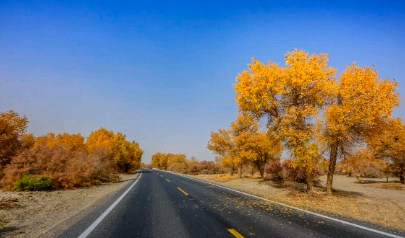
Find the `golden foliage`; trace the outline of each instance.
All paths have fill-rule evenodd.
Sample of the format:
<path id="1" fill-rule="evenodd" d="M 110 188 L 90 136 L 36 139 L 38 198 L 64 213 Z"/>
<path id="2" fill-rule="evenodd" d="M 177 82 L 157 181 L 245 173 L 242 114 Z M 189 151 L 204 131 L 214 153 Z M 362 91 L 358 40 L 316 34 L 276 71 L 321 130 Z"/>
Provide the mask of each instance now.
<path id="1" fill-rule="evenodd" d="M 252 117 L 243 113 L 238 115 L 235 121 L 231 123 L 229 129 L 219 129 L 218 132 L 211 132 L 211 137 L 208 143 L 207 148 L 219 155 L 223 166 L 231 169 L 231 173 L 233 173 L 234 168 L 239 166 L 244 163 L 250 162 L 256 165 L 262 177 L 264 174 L 264 165 L 270 160 L 279 159 L 282 148 L 280 138 L 274 133 L 270 131 L 267 133 L 259 131 L 259 125 Z"/>
<path id="2" fill-rule="evenodd" d="M 101 147 L 107 148 L 109 151 L 108 158 L 113 161 L 119 171 L 126 172 L 136 170 L 140 168 L 141 158 L 143 152 L 139 146 L 136 142 L 130 142 L 126 140 L 126 136 L 119 132 L 115 133 L 113 131 L 109 131 L 104 128 L 101 128 L 97 130 L 90 133 L 86 141 L 87 150 L 91 153 L 92 151 Z"/>
<path id="3" fill-rule="evenodd" d="M 140 167 L 141 157 L 143 153 L 136 142 L 130 142 L 126 140 L 126 136 L 121 133 L 115 133 L 102 128 L 96 131 L 92 132 L 85 144 L 85 139 L 80 133 L 74 134 L 64 133 L 55 135 L 55 133 L 49 133 L 43 136 L 36 137 L 32 134 L 24 134 L 28 121 L 26 117 L 21 117 L 13 111 L 0 114 L 0 185 L 8 189 L 13 189 L 15 181 L 25 175 L 45 175 L 51 177 L 55 188 L 69 188 L 79 186 L 87 186 L 103 182 L 109 182 L 117 179 L 117 171 L 125 172 L 134 171 Z"/>
<path id="4" fill-rule="evenodd" d="M 335 76 L 336 72 L 334 68 L 326 66 L 328 59 L 326 54 L 314 54 L 310 55 L 302 50 L 295 50 L 285 55 L 286 67 L 281 67 L 274 63 L 270 62 L 266 65 L 253 58 L 252 63 L 248 65 L 249 71 L 244 71 L 237 76 L 234 86 L 236 93 L 236 98 L 240 111 L 251 114 L 257 118 L 266 117 L 269 130 L 275 131 L 284 141 L 295 161 L 295 165 L 303 167 L 310 173 L 321 157 L 318 151 L 318 145 L 314 142 L 316 137 L 315 126 L 314 120 L 318 117 L 320 112 L 328 103 L 332 98 L 336 90 Z"/>
<path id="5" fill-rule="evenodd" d="M 400 118 L 391 118 L 382 123 L 381 123 L 376 131 L 379 131 L 373 136 L 368 136 L 367 141 L 377 157 L 385 159 L 389 161 L 393 170 L 395 170 L 399 175 L 401 182 L 405 184 L 405 126 L 403 122 Z"/>
<path id="6" fill-rule="evenodd" d="M 28 123 L 28 119 L 24 116 L 19 116 L 19 114 L 11 110 L 4 113 L 0 113 L 0 178 L 1 176 L 1 171 L 4 166 L 10 162 L 11 157 L 15 155 L 18 151 L 21 145 L 19 140 L 25 133 Z"/>
<path id="7" fill-rule="evenodd" d="M 259 119 L 266 118 L 268 128 L 281 138 L 295 161 L 294 166 L 304 167 L 310 173 L 320 162 L 322 158 L 319 145 L 329 148 L 330 160 L 329 171 L 334 172 L 338 152 L 342 154 L 349 152 L 352 147 L 364 141 L 365 137 L 369 137 L 378 133 L 377 126 L 391 116 L 392 108 L 399 105 L 399 94 L 395 93 L 397 83 L 393 80 L 388 79 L 380 80 L 376 71 L 369 67 L 360 67 L 354 64 L 349 65 L 337 80 L 336 69 L 327 66 L 328 58 L 326 54 L 310 55 L 302 50 L 295 50 L 285 55 L 286 68 L 271 62 L 264 64 L 254 58 L 248 68 L 238 75 L 234 87 L 236 94 L 236 101 L 241 112 L 251 115 Z M 331 191 L 332 176 L 328 176 L 328 187 Z M 307 182 L 310 187 L 311 182 L 309 177 Z"/>

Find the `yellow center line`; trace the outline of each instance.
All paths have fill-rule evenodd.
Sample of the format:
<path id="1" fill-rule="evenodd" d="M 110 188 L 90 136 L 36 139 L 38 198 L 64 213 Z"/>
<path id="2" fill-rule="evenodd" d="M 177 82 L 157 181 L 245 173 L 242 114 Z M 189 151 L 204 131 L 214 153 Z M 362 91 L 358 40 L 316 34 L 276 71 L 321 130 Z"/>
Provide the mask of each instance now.
<path id="1" fill-rule="evenodd" d="M 169 179 L 165 179 L 169 182 L 171 181 Z"/>
<path id="2" fill-rule="evenodd" d="M 164 177 L 162 175 L 159 176 Z"/>
<path id="3" fill-rule="evenodd" d="M 187 196 L 189 195 L 189 194 L 179 187 L 177 187 L 179 190 Z"/>
<path id="4" fill-rule="evenodd" d="M 238 233 L 235 229 L 231 228 L 227 230 L 235 236 L 235 237 L 240 238 L 244 238 L 244 236 L 242 236 L 239 232 Z"/>

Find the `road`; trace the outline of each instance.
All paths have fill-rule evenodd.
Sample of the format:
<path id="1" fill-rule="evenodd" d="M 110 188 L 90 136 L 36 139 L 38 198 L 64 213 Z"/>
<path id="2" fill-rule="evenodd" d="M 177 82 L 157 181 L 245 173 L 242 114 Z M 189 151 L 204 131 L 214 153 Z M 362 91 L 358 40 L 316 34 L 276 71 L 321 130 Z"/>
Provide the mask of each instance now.
<path id="1" fill-rule="evenodd" d="M 175 237 L 276 237 L 389 237 L 390 233 L 377 233 L 378 231 L 362 226 L 355 226 L 351 224 L 344 224 L 340 221 L 334 220 L 265 201 L 218 186 L 184 176 L 162 171 L 142 169 L 142 173 L 136 181 L 130 183 L 121 191 L 87 215 L 64 233 L 61 237 Z"/>

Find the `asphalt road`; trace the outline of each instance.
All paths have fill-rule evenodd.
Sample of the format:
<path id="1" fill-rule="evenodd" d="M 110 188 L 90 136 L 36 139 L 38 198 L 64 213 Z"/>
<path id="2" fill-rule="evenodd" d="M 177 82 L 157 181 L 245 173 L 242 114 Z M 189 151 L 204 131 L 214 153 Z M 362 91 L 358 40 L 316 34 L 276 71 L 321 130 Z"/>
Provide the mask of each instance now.
<path id="1" fill-rule="evenodd" d="M 280 205 L 271 203 L 218 186 L 184 176 L 162 171 L 142 169 L 142 175 L 135 181 L 130 183 L 118 193 L 100 205 L 64 233 L 61 237 L 165 237 L 288 237 L 387 237 L 392 233 L 381 234 L 363 225 L 355 226 L 315 215 Z"/>

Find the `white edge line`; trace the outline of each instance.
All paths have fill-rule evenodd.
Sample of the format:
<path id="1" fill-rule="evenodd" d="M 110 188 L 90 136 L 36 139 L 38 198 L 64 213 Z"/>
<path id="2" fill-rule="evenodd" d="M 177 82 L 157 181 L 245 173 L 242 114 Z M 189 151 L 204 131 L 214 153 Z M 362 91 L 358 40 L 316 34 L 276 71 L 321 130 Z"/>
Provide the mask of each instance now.
<path id="1" fill-rule="evenodd" d="M 345 224 L 372 232 L 384 235 L 388 237 L 399 238 L 403 238 L 402 236 L 398 236 L 393 234 L 381 231 L 363 226 L 353 223 L 342 220 L 324 215 L 313 212 L 296 207 L 285 204 L 267 199 L 262 197 L 257 196 L 247 193 L 233 189 L 213 183 L 198 179 L 191 177 L 187 175 L 179 174 L 169 171 L 163 171 L 187 178 L 205 183 L 225 189 L 238 193 L 258 199 L 270 202 L 279 205 L 293 209 L 306 213 L 326 219 Z"/>
<path id="2" fill-rule="evenodd" d="M 142 170 L 140 175 L 134 183 L 109 207 L 105 212 L 87 228 L 78 238 L 86 238 L 97 226 L 115 207 L 126 195 L 132 188 L 138 182 L 142 175 Z"/>

